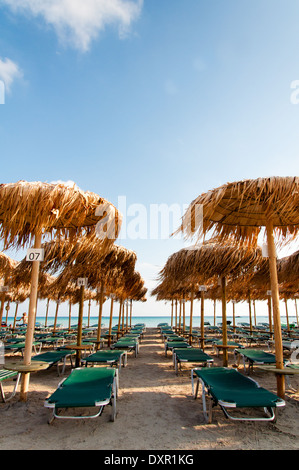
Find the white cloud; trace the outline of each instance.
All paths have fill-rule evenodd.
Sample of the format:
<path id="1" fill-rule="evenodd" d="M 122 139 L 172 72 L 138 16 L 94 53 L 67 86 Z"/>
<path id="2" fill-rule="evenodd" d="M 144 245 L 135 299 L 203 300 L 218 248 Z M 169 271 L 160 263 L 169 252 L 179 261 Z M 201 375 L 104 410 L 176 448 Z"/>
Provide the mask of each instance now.
<path id="1" fill-rule="evenodd" d="M 6 58 L 3 61 L 0 57 L 0 79 L 5 85 L 5 90 L 9 92 L 13 83 L 15 79 L 19 78 L 23 75 L 18 65 L 10 59 Z"/>
<path id="2" fill-rule="evenodd" d="M 72 188 L 81 190 L 80 189 L 74 181 L 70 180 L 65 181 L 61 180 L 54 180 L 56 181 L 51 181 L 50 184 L 61 184 L 67 187 L 68 187 Z"/>
<path id="3" fill-rule="evenodd" d="M 55 29 L 60 41 L 64 44 L 69 45 L 83 51 L 87 51 L 91 43 L 107 25 L 117 25 L 120 37 L 123 38 L 129 30 L 131 23 L 139 17 L 143 4 L 143 0 L 2 0 L 2 4 L 9 6 L 14 13 L 19 13 L 28 14 L 34 17 L 42 17 L 44 21 Z"/>

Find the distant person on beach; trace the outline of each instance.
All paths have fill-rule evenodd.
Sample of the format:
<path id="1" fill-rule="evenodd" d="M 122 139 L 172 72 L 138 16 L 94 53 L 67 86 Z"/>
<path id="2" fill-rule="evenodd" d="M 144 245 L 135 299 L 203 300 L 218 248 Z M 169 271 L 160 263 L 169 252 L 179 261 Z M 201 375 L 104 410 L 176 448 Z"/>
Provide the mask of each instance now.
<path id="1" fill-rule="evenodd" d="M 26 325 L 27 325 L 28 321 L 28 318 L 26 313 L 25 312 L 23 313 L 21 318 L 16 320 L 17 322 L 22 321 L 24 322 L 21 324 Z"/>

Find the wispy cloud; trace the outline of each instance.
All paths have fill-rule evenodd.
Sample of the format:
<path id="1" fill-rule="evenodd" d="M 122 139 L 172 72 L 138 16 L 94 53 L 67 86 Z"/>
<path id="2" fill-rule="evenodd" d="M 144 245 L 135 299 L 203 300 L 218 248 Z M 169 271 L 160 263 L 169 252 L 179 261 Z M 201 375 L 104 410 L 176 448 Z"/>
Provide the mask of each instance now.
<path id="1" fill-rule="evenodd" d="M 16 79 L 21 78 L 23 74 L 21 70 L 17 64 L 8 58 L 3 59 L 3 61 L 0 57 L 0 79 L 5 85 L 5 90 L 10 93 L 12 85 L 15 80 Z"/>
<path id="2" fill-rule="evenodd" d="M 111 25 L 118 27 L 119 37 L 122 38 L 127 34 L 133 21 L 137 19 L 141 12 L 143 4 L 143 0 L 2 0 L 2 4 L 7 5 L 15 13 L 20 13 L 36 17 L 42 17 L 46 23 L 54 28 L 61 42 L 65 45 L 69 45 L 83 51 L 87 51 L 90 47 L 91 43 L 106 26 Z"/>

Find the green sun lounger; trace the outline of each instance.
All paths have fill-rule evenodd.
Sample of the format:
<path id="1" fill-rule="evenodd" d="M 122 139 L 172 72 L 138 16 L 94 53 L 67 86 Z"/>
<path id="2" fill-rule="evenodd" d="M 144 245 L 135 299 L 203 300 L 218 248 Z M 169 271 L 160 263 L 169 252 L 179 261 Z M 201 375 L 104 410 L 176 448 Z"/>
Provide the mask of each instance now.
<path id="1" fill-rule="evenodd" d="M 175 371 L 178 375 L 178 367 L 181 370 L 182 363 L 192 363 L 203 364 L 209 366 L 213 363 L 214 359 L 199 348 L 181 348 L 173 350 L 173 356 Z"/>
<path id="2" fill-rule="evenodd" d="M 166 341 L 164 347 L 165 353 L 165 357 L 167 357 L 167 351 L 169 350 L 173 351 L 175 349 L 184 348 L 190 348 L 191 346 L 185 341 L 186 342 L 182 341 L 175 342 L 177 341 L 169 341 L 171 342 Z"/>
<path id="3" fill-rule="evenodd" d="M 201 369 L 193 369 L 191 374 L 192 380 L 192 390 L 194 398 L 197 398 L 199 384 L 202 384 L 202 391 L 203 411 L 206 421 L 211 423 L 212 419 L 212 406 L 219 405 L 227 418 L 232 420 L 251 421 L 276 421 L 276 408 L 285 406 L 285 401 L 273 393 L 259 386 L 257 382 L 234 369 L 221 367 L 212 367 Z M 238 409 L 254 409 L 256 414 L 253 416 L 250 414 L 240 415 L 236 414 L 232 415 L 228 413 L 228 408 L 230 411 Z M 197 379 L 197 385 L 194 392 L 194 374 Z M 206 396 L 210 397 L 209 407 L 207 407 Z M 263 408 L 263 414 L 257 414 Z"/>
<path id="4" fill-rule="evenodd" d="M 115 421 L 116 413 L 117 383 L 116 378 L 117 374 L 117 370 L 113 368 L 75 368 L 70 375 L 59 384 L 57 390 L 45 401 L 44 406 L 52 409 L 52 415 L 49 421 L 50 425 L 55 418 L 64 419 L 86 419 L 95 418 L 101 415 L 105 406 L 112 405 L 111 421 Z M 61 409 L 76 409 L 83 408 L 92 409 L 96 407 L 98 410 L 93 414 L 88 413 L 73 415 L 65 414 L 61 414 Z"/>
<path id="5" fill-rule="evenodd" d="M 53 351 L 50 351 L 42 353 L 32 357 L 32 361 L 38 361 L 47 362 L 49 365 L 48 369 L 55 365 L 57 366 L 57 371 L 58 375 L 63 375 L 65 371 L 66 364 L 66 360 L 69 358 L 71 362 L 71 367 L 73 367 L 72 359 L 72 355 L 74 355 L 76 351 L 72 350 L 70 351 L 64 350 L 57 350 Z M 62 369 L 60 372 L 60 363 L 62 363 Z"/>
<path id="6" fill-rule="evenodd" d="M 88 364 L 104 364 L 112 366 L 117 365 L 120 371 L 122 363 L 124 368 L 127 363 L 127 352 L 124 350 L 100 350 L 88 356 L 81 361 L 86 364 L 84 365 L 88 366 Z"/>
<path id="7" fill-rule="evenodd" d="M 3 402 L 6 402 L 10 400 L 15 396 L 21 375 L 20 373 L 3 369 L 0 369 L 0 391 L 1 397 Z M 12 392 L 9 396 L 5 396 L 5 394 L 2 382 L 3 382 L 10 379 L 16 380 L 14 388 Z"/>
<path id="8" fill-rule="evenodd" d="M 14 353 L 16 353 L 21 352 L 22 356 L 25 348 L 25 342 L 18 342 L 16 343 L 4 344 L 5 350 L 5 354 L 7 350 L 8 351 L 12 351 Z M 41 351 L 42 344 L 43 343 L 34 341 L 32 344 L 35 354 L 37 353 L 37 346 L 39 349 L 38 353 L 39 352 Z"/>
<path id="9" fill-rule="evenodd" d="M 274 354 L 268 353 L 261 350 L 254 349 L 248 348 L 250 349 L 243 349 L 237 349 L 234 351 L 235 359 L 236 362 L 239 367 L 240 359 L 241 357 L 243 359 L 244 371 L 246 371 L 246 362 L 248 363 L 248 367 L 247 372 L 249 374 L 251 369 L 252 369 L 254 364 L 258 365 L 269 364 L 276 364 L 276 359 Z"/>
<path id="10" fill-rule="evenodd" d="M 137 340 L 131 338 L 127 339 L 124 338 L 126 337 L 121 337 L 123 338 L 119 338 L 119 339 L 117 342 L 110 346 L 111 349 L 117 349 L 122 350 L 133 351 L 135 352 L 135 356 L 136 358 L 139 352 L 139 344 Z"/>

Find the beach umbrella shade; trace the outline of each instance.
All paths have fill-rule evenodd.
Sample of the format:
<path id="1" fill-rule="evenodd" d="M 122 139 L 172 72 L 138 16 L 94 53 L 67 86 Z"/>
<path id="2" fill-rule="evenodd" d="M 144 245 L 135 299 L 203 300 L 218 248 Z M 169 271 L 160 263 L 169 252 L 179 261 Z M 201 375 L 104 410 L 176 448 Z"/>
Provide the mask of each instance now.
<path id="1" fill-rule="evenodd" d="M 1 328 L 4 308 L 5 297 L 7 293 L 8 283 L 17 265 L 17 261 L 14 260 L 1 251 L 0 253 L 0 278 L 2 278 L 2 283 L 3 283 L 0 287 L 0 295 L 1 299 L 0 310 L 0 330 Z"/>
<path id="2" fill-rule="evenodd" d="M 96 231 L 104 243 L 113 243 L 118 236 L 121 220 L 120 214 L 113 205 L 93 192 L 84 192 L 74 185 L 57 184 L 20 181 L 16 183 L 0 185 L 0 236 L 6 249 L 10 247 L 23 248 L 33 244 L 36 254 L 41 247 L 43 236 L 67 237 Z M 29 304 L 28 319 L 24 356 L 24 365 L 30 365 L 31 359 L 38 285 L 38 278 L 40 262 L 37 258 L 32 262 L 31 289 Z M 21 400 L 26 400 L 29 384 L 29 373 L 23 373 L 22 377 L 21 390 Z"/>
<path id="3" fill-rule="evenodd" d="M 275 241 L 281 244 L 295 239 L 298 233 L 299 223 L 299 177 L 268 177 L 228 183 L 198 196 L 190 205 L 183 217 L 181 225 L 178 230 L 184 232 L 187 237 L 192 237 L 196 235 L 200 238 L 210 232 L 220 240 L 230 237 L 234 238 L 237 243 L 244 242 L 248 244 L 256 245 L 261 231 L 265 230 L 268 252 L 273 310 L 276 365 L 278 369 L 283 369 L 283 354 L 279 302 Z M 277 374 L 277 394 L 283 398 L 285 394 L 285 383 L 283 374 Z M 199 216 L 198 207 L 202 211 Z"/>
<path id="4" fill-rule="evenodd" d="M 190 330 L 192 327 L 192 321 L 194 290 L 194 286 L 199 284 L 204 285 L 208 281 L 215 284 L 215 279 L 219 278 L 219 282 L 221 290 L 222 312 L 222 327 L 224 352 L 223 357 L 224 366 L 226 366 L 228 361 L 227 350 L 227 332 L 226 309 L 227 287 L 227 278 L 239 276 L 252 271 L 261 258 L 261 250 L 257 248 L 253 249 L 244 246 L 236 247 L 234 244 L 227 242 L 220 243 L 214 240 L 205 241 L 202 245 L 196 245 L 183 249 L 169 257 L 164 267 L 160 273 L 161 280 L 169 279 L 174 281 L 188 284 L 192 286 L 191 293 Z"/>

